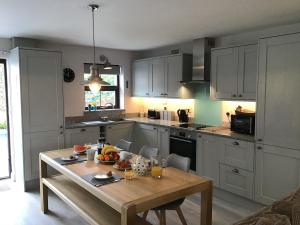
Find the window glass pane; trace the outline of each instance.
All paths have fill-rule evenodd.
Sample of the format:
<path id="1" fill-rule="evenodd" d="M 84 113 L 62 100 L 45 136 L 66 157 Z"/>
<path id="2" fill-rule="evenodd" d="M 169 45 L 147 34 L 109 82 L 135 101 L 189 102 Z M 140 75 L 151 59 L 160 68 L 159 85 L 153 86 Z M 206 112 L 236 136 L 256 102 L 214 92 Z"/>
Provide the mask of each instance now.
<path id="1" fill-rule="evenodd" d="M 104 106 L 109 103 L 113 104 L 115 107 L 116 101 L 115 91 L 101 91 L 101 106 Z"/>
<path id="2" fill-rule="evenodd" d="M 93 106 L 99 106 L 100 102 L 100 92 L 96 93 L 92 93 L 91 91 L 85 91 L 85 105 L 87 108 L 89 104 Z"/>
<path id="3" fill-rule="evenodd" d="M 107 82 L 112 86 L 117 86 L 117 75 L 107 74 L 101 74 L 101 78 L 105 81 Z M 87 81 L 90 76 L 90 74 L 89 73 L 85 73 L 84 76 L 84 80 Z"/>

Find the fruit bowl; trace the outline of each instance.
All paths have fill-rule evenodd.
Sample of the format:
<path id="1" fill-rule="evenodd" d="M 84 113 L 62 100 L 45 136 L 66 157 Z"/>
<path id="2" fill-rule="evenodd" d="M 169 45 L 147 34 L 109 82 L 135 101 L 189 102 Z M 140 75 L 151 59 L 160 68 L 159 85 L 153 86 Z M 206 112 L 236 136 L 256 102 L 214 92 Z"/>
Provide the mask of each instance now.
<path id="1" fill-rule="evenodd" d="M 120 158 L 118 151 L 113 147 L 115 146 L 107 145 L 105 146 L 104 146 L 101 152 L 102 153 L 97 156 L 97 161 L 98 159 L 100 163 L 109 164 L 113 164 L 119 160 Z"/>

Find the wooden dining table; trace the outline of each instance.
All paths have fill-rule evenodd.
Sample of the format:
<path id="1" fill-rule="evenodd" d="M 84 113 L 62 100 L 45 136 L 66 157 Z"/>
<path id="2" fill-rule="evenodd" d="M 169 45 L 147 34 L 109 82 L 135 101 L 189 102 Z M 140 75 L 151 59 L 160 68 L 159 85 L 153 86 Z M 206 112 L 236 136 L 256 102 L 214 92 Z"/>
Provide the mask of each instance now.
<path id="1" fill-rule="evenodd" d="M 207 178 L 192 174 L 170 167 L 165 168 L 161 179 L 156 179 L 149 176 L 138 176 L 131 180 L 124 179 L 116 182 L 97 187 L 83 179 L 82 176 L 97 173 L 106 173 L 110 171 L 123 176 L 123 172 L 115 169 L 110 165 L 100 164 L 93 161 L 87 161 L 66 165 L 62 165 L 57 162 L 55 158 L 70 156 L 73 152 L 73 149 L 63 149 L 40 153 L 39 157 L 40 173 L 40 186 L 41 208 L 44 213 L 48 213 L 48 189 L 50 189 L 73 209 L 90 224 L 97 225 L 119 225 L 151 224 L 138 216 L 138 213 L 144 212 L 153 208 L 173 201 L 196 193 L 201 192 L 201 217 L 199 223 L 201 225 L 212 225 L 212 181 Z M 53 175 L 49 175 L 47 171 L 48 165 L 60 173 Z"/>

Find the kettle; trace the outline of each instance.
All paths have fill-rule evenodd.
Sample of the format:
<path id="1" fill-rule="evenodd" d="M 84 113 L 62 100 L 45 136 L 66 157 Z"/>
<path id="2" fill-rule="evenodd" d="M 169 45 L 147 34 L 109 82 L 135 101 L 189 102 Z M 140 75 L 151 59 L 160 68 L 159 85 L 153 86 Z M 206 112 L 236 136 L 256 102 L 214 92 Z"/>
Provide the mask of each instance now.
<path id="1" fill-rule="evenodd" d="M 187 111 L 189 110 L 183 109 L 178 109 L 177 112 L 177 114 L 179 118 L 179 122 L 183 123 L 187 123 L 189 118 L 188 117 Z"/>

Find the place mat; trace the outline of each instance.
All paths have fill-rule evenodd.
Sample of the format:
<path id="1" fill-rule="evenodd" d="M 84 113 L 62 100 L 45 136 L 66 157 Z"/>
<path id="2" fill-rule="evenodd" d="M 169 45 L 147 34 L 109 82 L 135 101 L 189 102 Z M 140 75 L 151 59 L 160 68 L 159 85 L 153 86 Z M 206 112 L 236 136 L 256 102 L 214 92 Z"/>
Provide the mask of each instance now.
<path id="1" fill-rule="evenodd" d="M 125 178 L 123 178 L 123 177 L 115 173 L 113 173 L 112 178 L 105 180 L 98 180 L 94 178 L 94 174 L 95 175 L 98 173 L 95 173 L 91 174 L 85 175 L 80 178 L 82 178 L 86 181 L 95 186 L 98 187 L 108 184 L 117 182 Z"/>
<path id="2" fill-rule="evenodd" d="M 78 163 L 85 161 L 87 161 L 87 158 L 85 157 L 81 157 L 77 160 L 71 161 L 63 161 L 60 156 L 59 158 L 55 158 L 52 160 L 54 160 L 60 164 L 61 165 L 68 165 Z"/>

